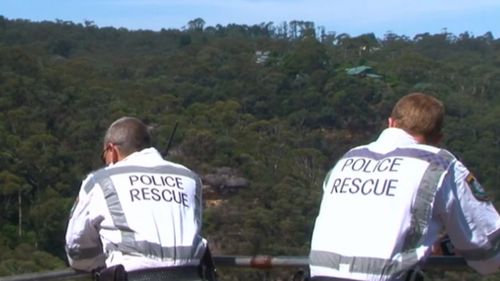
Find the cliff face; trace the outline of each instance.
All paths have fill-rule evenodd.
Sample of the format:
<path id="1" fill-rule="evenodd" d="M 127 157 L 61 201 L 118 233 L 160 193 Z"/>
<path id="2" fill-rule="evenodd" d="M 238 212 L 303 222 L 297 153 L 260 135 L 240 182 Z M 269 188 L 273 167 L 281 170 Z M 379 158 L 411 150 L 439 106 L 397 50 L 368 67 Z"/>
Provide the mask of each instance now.
<path id="1" fill-rule="evenodd" d="M 217 207 L 225 201 L 225 197 L 236 193 L 240 190 L 244 188 L 248 188 L 250 184 L 249 180 L 243 177 L 239 176 L 235 170 L 229 167 L 223 167 L 217 168 L 212 173 L 202 174 L 203 192 L 203 196 L 204 202 L 206 207 Z"/>

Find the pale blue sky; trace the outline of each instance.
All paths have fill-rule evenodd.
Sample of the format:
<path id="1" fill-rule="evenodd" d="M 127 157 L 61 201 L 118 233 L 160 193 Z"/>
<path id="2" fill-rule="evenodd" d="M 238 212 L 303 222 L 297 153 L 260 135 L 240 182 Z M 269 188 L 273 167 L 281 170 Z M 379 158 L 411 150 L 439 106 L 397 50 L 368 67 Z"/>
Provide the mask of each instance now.
<path id="1" fill-rule="evenodd" d="M 294 20 L 311 21 L 331 32 L 346 33 L 352 36 L 373 32 L 378 37 L 382 37 L 389 31 L 399 35 L 405 35 L 411 38 L 416 34 L 428 32 L 432 34 L 441 33 L 445 28 L 448 32 L 458 35 L 466 31 L 475 36 L 481 36 L 490 30 L 495 38 L 500 38 L 500 0 L 415 0 L 411 1 L 399 0 L 230 0 L 0 0 L 0 15 L 10 19 L 24 19 L 34 21 L 55 21 L 56 19 L 81 23 L 87 20 L 92 21 L 99 27 L 122 27 L 132 30 L 142 29 L 155 30 L 174 28 L 181 29 L 192 19 L 201 18 L 206 21 L 206 26 L 225 25 L 233 23 L 251 25 L 272 22 L 276 25 Z"/>

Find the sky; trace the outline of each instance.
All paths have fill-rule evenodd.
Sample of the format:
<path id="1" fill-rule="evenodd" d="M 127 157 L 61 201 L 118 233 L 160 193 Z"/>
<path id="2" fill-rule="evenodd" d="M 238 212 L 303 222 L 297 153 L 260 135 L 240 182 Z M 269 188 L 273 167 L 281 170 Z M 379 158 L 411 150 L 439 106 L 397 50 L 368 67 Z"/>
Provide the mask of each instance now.
<path id="1" fill-rule="evenodd" d="M 125 28 L 131 30 L 141 30 L 182 29 L 193 19 L 200 18 L 205 21 L 205 27 L 210 26 L 234 24 L 255 25 L 271 22 L 276 25 L 295 20 L 313 22 L 316 27 L 322 27 L 328 32 L 345 33 L 353 37 L 373 32 L 378 38 L 383 38 L 385 34 L 391 33 L 412 38 L 418 34 L 427 33 L 434 34 L 448 32 L 458 36 L 467 31 L 470 35 L 480 36 L 490 31 L 496 39 L 500 37 L 500 0 L 320 0 L 0 0 L 0 15 L 10 20 L 21 19 L 36 22 L 62 20 L 80 24 L 90 20 L 99 27 Z"/>

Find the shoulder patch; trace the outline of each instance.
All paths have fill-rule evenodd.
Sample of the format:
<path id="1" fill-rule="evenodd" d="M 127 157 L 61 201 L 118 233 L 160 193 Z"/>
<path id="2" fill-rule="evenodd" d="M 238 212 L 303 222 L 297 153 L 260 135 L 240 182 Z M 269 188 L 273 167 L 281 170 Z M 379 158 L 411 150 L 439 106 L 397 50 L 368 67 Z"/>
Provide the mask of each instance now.
<path id="1" fill-rule="evenodd" d="M 480 201 L 490 201 L 490 198 L 482 186 L 474 176 L 470 172 L 469 174 L 466 178 L 466 182 L 475 198 Z"/>

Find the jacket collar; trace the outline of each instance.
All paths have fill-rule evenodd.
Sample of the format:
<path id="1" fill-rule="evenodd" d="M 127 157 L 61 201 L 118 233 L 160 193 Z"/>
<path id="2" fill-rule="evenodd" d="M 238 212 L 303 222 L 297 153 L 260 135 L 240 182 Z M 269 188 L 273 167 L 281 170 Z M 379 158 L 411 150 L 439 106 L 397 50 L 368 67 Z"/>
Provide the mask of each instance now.
<path id="1" fill-rule="evenodd" d="M 383 143 L 385 146 L 390 145 L 398 146 L 405 145 L 409 145 L 418 144 L 417 140 L 412 136 L 405 131 L 401 129 L 397 128 L 387 128 L 381 133 L 376 142 L 377 143 Z"/>

